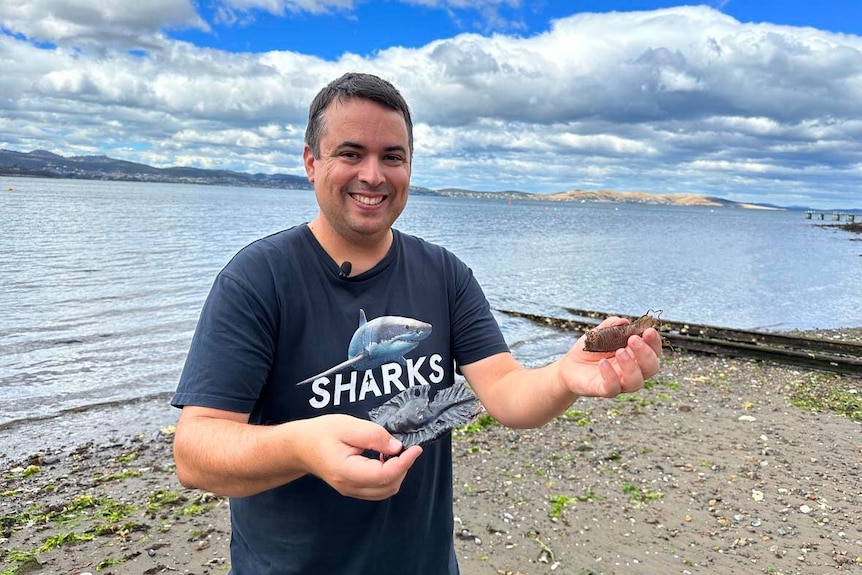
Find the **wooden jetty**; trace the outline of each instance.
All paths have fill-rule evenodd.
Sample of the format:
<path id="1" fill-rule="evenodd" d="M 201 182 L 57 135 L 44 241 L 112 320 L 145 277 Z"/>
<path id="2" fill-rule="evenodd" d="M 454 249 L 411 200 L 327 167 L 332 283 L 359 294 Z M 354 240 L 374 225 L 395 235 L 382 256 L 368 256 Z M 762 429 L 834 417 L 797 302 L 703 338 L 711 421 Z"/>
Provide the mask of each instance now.
<path id="1" fill-rule="evenodd" d="M 817 370 L 856 376 L 862 376 L 862 344 L 751 330 L 741 330 L 682 322 L 660 320 L 661 325 L 660 332 L 667 346 L 675 349 L 706 354 L 748 358 Z M 615 314 L 596 311 L 564 308 L 569 313 L 577 318 L 560 318 L 500 309 L 495 310 L 510 316 L 523 318 L 540 324 L 578 333 L 583 333 L 595 327 L 601 319 Z M 633 321 L 637 317 L 621 315 Z"/>
<path id="2" fill-rule="evenodd" d="M 805 218 L 808 219 L 825 220 L 828 218 L 834 221 L 845 221 L 849 223 L 855 222 L 856 214 L 837 211 L 829 211 L 807 210 L 805 213 Z"/>

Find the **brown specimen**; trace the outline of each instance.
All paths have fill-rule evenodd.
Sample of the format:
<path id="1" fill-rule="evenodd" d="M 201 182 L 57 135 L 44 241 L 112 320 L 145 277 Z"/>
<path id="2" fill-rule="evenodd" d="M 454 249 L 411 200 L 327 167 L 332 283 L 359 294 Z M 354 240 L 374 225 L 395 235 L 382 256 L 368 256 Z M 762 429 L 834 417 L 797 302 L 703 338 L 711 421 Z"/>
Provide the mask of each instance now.
<path id="1" fill-rule="evenodd" d="M 633 322 L 626 324 L 593 329 L 586 333 L 584 350 L 592 352 L 610 352 L 625 347 L 630 336 L 635 335 L 641 336 L 648 328 L 658 328 L 659 324 L 658 319 L 663 311 L 660 310 L 648 310 L 646 313 Z M 651 316 L 650 312 L 656 313 L 655 317 Z"/>

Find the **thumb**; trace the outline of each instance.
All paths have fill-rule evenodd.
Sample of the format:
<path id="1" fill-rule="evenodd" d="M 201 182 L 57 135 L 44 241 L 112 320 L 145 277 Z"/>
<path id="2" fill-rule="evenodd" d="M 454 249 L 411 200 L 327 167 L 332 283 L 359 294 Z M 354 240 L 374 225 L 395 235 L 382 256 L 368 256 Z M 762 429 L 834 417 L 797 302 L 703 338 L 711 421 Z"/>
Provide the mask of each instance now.
<path id="1" fill-rule="evenodd" d="M 350 443 L 357 447 L 364 449 L 373 450 L 385 455 L 397 455 L 402 451 L 403 447 L 402 442 L 392 436 L 387 430 L 377 423 L 365 420 L 361 420 L 361 425 L 352 426 L 350 434 L 346 439 Z"/>
<path id="2" fill-rule="evenodd" d="M 607 327 L 611 327 L 619 325 L 624 325 L 630 323 L 629 319 L 616 316 L 609 316 L 602 321 L 595 329 L 599 329 Z"/>

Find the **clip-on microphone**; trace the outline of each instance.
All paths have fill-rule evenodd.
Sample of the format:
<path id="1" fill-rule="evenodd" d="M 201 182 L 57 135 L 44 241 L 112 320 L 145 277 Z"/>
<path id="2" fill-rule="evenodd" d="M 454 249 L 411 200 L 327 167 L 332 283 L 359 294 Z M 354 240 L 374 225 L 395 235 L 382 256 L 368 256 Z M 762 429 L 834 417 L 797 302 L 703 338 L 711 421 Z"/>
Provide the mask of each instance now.
<path id="1" fill-rule="evenodd" d="M 338 275 L 339 279 L 343 279 L 348 278 L 350 274 L 352 269 L 352 264 L 348 261 L 344 261 L 340 266 Z"/>

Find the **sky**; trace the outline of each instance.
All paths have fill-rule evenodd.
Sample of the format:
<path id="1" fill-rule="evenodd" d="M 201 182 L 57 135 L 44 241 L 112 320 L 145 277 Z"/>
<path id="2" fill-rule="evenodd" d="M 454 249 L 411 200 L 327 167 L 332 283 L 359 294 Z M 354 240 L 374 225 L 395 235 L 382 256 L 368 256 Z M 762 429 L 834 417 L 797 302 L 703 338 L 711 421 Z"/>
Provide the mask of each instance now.
<path id="1" fill-rule="evenodd" d="M 163 167 L 179 166 L 304 175 L 301 156 L 308 104 L 321 87 L 348 71 L 370 72 L 390 80 L 409 101 L 414 121 L 413 185 L 437 189 L 453 187 L 484 191 L 516 190 L 549 194 L 578 189 L 719 196 L 728 200 L 826 209 L 862 207 L 862 0 L 707 0 L 697 5 L 655 0 L 564 1 L 534 0 L 0 0 L 0 148 L 24 152 L 42 148 L 65 156 L 101 155 Z"/>

